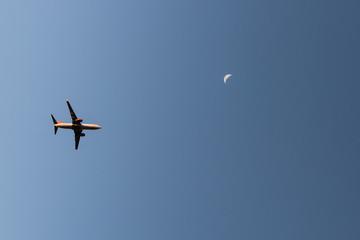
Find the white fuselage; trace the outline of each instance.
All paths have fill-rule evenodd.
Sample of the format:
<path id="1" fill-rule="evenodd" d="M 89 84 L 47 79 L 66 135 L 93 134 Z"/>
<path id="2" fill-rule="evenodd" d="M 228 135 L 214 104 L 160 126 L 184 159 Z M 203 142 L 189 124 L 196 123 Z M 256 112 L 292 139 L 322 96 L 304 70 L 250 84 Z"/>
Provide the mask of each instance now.
<path id="1" fill-rule="evenodd" d="M 101 129 L 101 126 L 100 126 L 96 124 L 81 124 L 64 123 L 58 123 L 53 125 L 56 127 L 57 127 L 65 129 L 70 129 L 87 130 L 94 130 Z"/>

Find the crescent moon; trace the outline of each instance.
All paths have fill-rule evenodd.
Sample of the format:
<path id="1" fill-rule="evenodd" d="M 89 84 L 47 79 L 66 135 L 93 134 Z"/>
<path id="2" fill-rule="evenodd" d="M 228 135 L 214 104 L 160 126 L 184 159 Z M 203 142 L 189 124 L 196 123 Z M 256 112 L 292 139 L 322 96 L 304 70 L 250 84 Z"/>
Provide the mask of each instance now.
<path id="1" fill-rule="evenodd" d="M 228 79 L 228 78 L 232 76 L 232 74 L 227 74 L 226 76 L 225 74 L 224 81 L 225 85 L 226 83 Z"/>

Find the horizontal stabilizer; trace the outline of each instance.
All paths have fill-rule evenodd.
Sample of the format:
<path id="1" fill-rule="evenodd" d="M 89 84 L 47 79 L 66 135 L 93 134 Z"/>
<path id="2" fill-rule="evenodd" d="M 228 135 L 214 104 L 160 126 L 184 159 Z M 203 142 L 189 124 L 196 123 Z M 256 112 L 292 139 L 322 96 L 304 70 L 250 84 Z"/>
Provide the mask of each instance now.
<path id="1" fill-rule="evenodd" d="M 56 135 L 58 128 L 59 127 L 55 126 L 56 123 L 57 125 L 57 122 L 53 115 L 51 113 L 51 115 L 54 125 L 54 131 L 55 135 Z"/>

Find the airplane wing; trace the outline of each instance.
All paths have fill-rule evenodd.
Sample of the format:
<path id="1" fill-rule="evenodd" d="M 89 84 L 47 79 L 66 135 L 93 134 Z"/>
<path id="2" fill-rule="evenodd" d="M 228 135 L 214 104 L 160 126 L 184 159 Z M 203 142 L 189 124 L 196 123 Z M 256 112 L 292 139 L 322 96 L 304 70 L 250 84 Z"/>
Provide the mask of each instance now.
<path id="1" fill-rule="evenodd" d="M 82 131 L 75 131 L 74 129 L 75 139 L 75 150 L 79 149 L 78 148 L 78 147 L 80 140 L 81 134 L 80 136 L 81 132 Z"/>
<path id="2" fill-rule="evenodd" d="M 70 113 L 72 120 L 73 124 L 77 124 L 80 122 L 76 121 L 78 119 L 71 106 L 68 100 L 66 100 Z"/>

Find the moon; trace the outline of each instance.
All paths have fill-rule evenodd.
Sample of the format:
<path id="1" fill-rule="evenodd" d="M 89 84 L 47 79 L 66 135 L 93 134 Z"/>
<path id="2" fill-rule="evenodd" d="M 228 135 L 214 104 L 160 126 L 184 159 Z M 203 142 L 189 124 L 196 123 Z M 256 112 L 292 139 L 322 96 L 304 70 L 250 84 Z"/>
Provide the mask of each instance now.
<path id="1" fill-rule="evenodd" d="M 224 81 L 225 85 L 226 83 L 228 79 L 228 78 L 232 76 L 232 74 L 227 74 L 226 76 L 225 74 Z"/>

